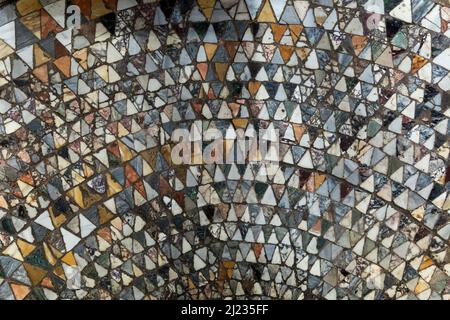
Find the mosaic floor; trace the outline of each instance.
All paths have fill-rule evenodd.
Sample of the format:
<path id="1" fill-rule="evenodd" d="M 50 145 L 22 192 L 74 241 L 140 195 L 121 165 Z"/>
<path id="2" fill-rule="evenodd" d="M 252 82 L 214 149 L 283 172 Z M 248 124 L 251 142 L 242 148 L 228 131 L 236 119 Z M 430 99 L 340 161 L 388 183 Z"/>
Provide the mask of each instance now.
<path id="1" fill-rule="evenodd" d="M 370 299 L 450 299 L 450 161 L 450 0 L 172 0 L 22 0 L 0 2 L 0 299 Z M 171 154 L 178 142 L 173 133 L 183 127 L 190 137 L 213 128 L 230 141 L 239 130 L 249 138 L 264 130 L 278 132 L 278 162 L 262 161 L 259 151 L 246 154 L 244 163 L 208 163 L 203 160 L 178 164 Z M 193 148 L 187 159 L 197 158 L 199 150 Z"/>

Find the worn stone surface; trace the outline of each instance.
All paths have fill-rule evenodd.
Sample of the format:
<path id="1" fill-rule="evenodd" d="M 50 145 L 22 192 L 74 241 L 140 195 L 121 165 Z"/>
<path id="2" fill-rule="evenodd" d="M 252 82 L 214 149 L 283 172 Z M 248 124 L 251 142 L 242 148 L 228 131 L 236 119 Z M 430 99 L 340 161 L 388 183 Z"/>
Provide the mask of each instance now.
<path id="1" fill-rule="evenodd" d="M 3 3 L 0 9 L 0 299 L 206 299 L 227 297 L 253 299 L 449 299 L 450 174 L 449 151 L 450 60 L 449 1 L 413 0 L 302 1 L 298 0 L 184 0 L 174 1 L 122 0 L 22 0 Z M 251 137 L 264 130 L 278 132 L 279 162 L 263 161 L 259 152 L 250 152 L 243 163 L 207 163 L 193 150 L 190 164 L 176 164 L 171 153 L 178 140 L 172 137 L 177 128 L 187 128 L 196 140 L 197 133 L 215 129 L 228 139 L 223 152 L 226 156 L 238 129 Z"/>

